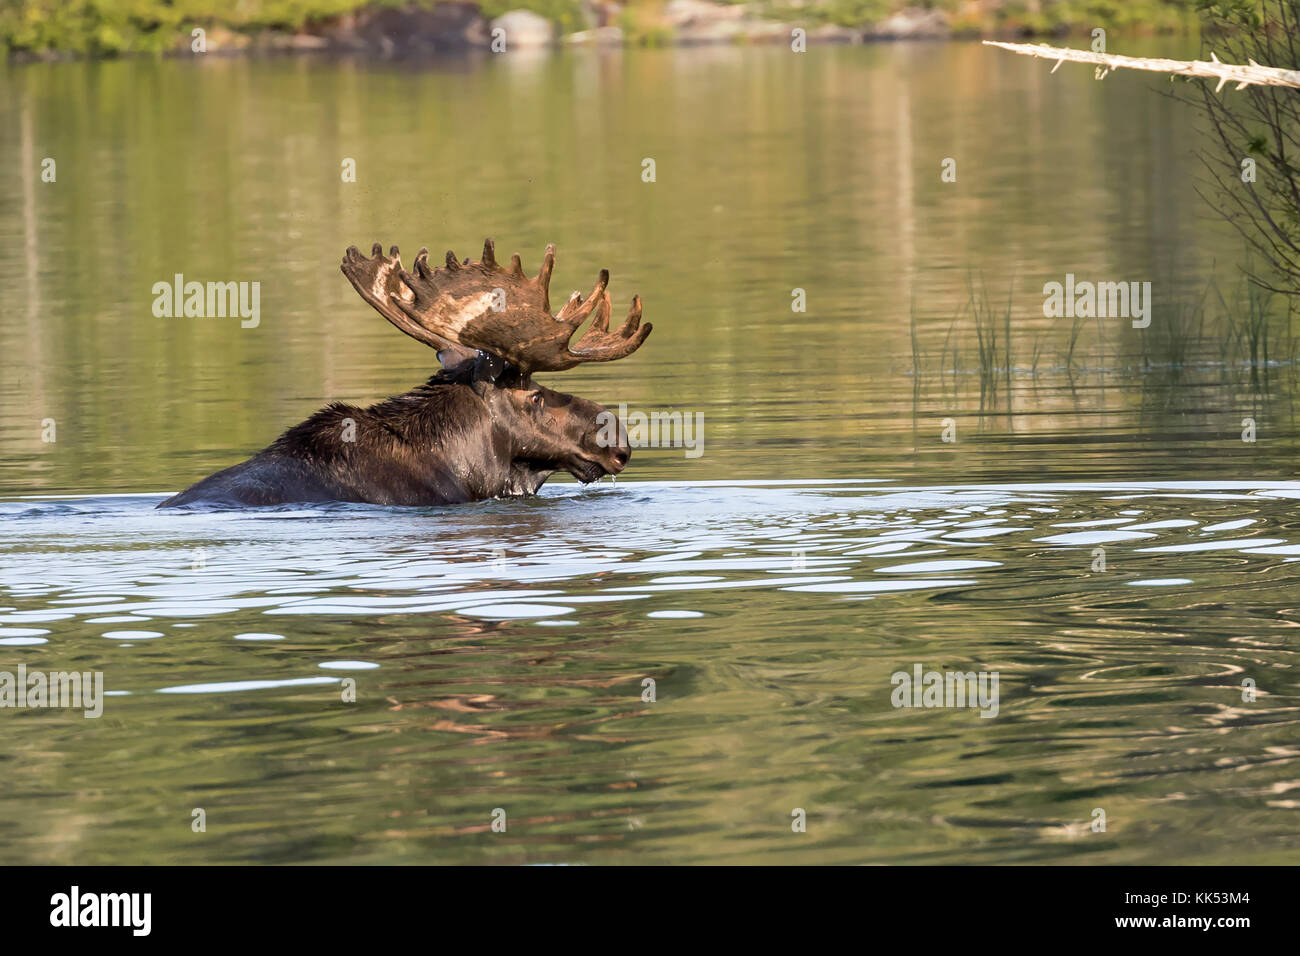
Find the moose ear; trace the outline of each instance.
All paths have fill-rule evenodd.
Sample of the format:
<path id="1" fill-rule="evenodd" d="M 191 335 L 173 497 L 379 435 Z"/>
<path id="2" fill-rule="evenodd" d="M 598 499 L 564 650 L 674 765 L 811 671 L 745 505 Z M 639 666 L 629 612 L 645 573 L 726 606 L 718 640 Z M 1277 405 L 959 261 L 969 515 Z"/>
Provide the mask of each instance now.
<path id="1" fill-rule="evenodd" d="M 481 395 L 488 389 L 495 386 L 507 367 L 505 361 L 499 357 L 479 350 L 468 364 L 470 372 L 470 383 L 475 392 Z"/>
<path id="2" fill-rule="evenodd" d="M 474 358 L 458 368 L 468 371 L 470 385 L 481 395 L 487 388 L 518 389 L 531 387 L 531 375 L 525 371 L 493 353 L 480 351 Z"/>
<path id="3" fill-rule="evenodd" d="M 455 346 L 450 346 L 438 349 L 437 356 L 439 362 L 445 372 L 455 377 L 469 372 L 477 361 L 478 353 Z"/>
<path id="4" fill-rule="evenodd" d="M 473 373 L 474 381 L 479 382 L 494 383 L 500 378 L 506 367 L 505 361 L 496 355 L 480 351 L 474 360 Z"/>

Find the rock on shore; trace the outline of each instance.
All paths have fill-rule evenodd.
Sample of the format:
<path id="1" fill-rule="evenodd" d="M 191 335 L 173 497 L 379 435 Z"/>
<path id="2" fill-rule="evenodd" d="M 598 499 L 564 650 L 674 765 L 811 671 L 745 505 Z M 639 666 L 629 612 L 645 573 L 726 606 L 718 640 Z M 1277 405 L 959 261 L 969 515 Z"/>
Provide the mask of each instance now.
<path id="1" fill-rule="evenodd" d="M 217 52 L 256 49 L 354 52 L 391 57 L 425 56 L 450 51 L 492 47 L 494 36 L 507 50 L 544 47 L 561 43 L 610 47 L 638 41 L 638 34 L 653 33 L 657 40 L 683 46 L 734 43 L 792 43 L 795 29 L 803 29 L 807 43 L 859 43 L 866 39 L 930 38 L 950 35 L 948 14 L 936 9 L 908 8 L 872 26 L 859 27 L 766 20 L 747 4 L 714 3 L 709 0 L 671 0 L 655 13 L 639 6 L 635 11 L 636 33 L 625 30 L 622 7 L 612 0 L 588 0 L 584 18 L 589 28 L 562 37 L 555 23 L 534 12 L 516 8 L 489 22 L 476 3 L 449 0 L 432 5 L 372 6 L 303 28 L 294 34 L 273 32 L 251 36 L 217 28 L 209 30 L 208 51 Z"/>

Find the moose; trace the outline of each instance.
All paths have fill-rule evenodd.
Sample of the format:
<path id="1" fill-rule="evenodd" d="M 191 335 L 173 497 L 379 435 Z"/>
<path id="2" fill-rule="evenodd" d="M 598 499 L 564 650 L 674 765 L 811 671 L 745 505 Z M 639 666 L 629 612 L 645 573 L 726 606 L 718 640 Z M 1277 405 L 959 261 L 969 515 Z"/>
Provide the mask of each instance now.
<path id="1" fill-rule="evenodd" d="M 291 503 L 337 501 L 395 505 L 441 505 L 534 494 L 555 471 L 565 470 L 584 483 L 622 472 L 631 456 L 622 424 L 601 405 L 533 383 L 533 373 L 565 370 L 583 363 L 621 359 L 638 349 L 652 330 L 652 323 L 641 324 L 642 302 L 635 295 L 623 325 L 610 330 L 609 272 L 603 269 L 587 298 L 575 292 L 555 315 L 550 312 L 549 285 L 555 262 L 555 247 L 549 244 L 538 276 L 526 277 L 518 254 L 506 268 L 496 263 L 494 242 L 488 238 L 479 261 L 460 260 L 449 250 L 443 267 L 431 269 L 426 248 L 415 256 L 413 273 L 404 270 L 396 245 L 386 257 L 376 242 L 369 258 L 349 246 L 340 269 L 363 298 L 399 330 L 435 349 L 441 370 L 420 387 L 364 409 L 335 402 L 288 430 L 254 457 L 207 477 L 158 505 L 268 506 Z M 592 325 L 575 343 L 570 339 L 589 317 Z"/>

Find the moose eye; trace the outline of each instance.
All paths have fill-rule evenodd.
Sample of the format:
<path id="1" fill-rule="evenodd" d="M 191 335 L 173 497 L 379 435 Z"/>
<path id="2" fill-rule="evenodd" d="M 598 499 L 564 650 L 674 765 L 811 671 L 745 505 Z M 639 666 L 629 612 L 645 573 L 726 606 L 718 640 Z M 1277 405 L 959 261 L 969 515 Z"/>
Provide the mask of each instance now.
<path id="1" fill-rule="evenodd" d="M 536 392 L 530 395 L 529 399 L 531 403 L 539 407 L 544 406 L 544 398 L 541 392 Z"/>

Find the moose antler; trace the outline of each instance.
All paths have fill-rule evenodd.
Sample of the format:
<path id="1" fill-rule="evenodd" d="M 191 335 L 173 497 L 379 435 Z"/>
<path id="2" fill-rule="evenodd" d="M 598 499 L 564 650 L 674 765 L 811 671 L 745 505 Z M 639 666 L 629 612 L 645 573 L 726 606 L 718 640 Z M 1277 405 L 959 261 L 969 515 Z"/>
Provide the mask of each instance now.
<path id="1" fill-rule="evenodd" d="M 381 244 L 375 243 L 372 248 L 372 258 L 365 259 L 355 247 L 348 247 L 341 269 L 359 294 L 393 324 L 407 334 L 437 350 L 439 361 L 448 369 L 474 358 L 475 350 L 462 348 L 453 341 L 426 330 L 410 319 L 396 303 L 402 300 L 413 301 L 415 295 L 400 281 L 401 264 L 399 250 L 393 245 L 389 257 L 383 256 Z"/>
<path id="2" fill-rule="evenodd" d="M 555 316 L 550 313 L 549 286 L 555 260 L 554 245 L 548 245 L 540 273 L 534 278 L 525 276 L 519 255 L 512 256 L 508 269 L 496 263 L 493 240 L 485 240 L 481 261 L 458 261 L 453 251 L 446 254 L 445 267 L 430 268 L 427 250 L 422 248 L 414 260 L 414 274 L 403 269 L 396 245 L 386 258 L 376 243 L 368 260 L 353 246 L 347 250 L 341 269 L 362 297 L 402 331 L 440 350 L 454 345 L 495 354 L 525 372 L 566 370 L 584 362 L 616 360 L 634 352 L 652 331 L 652 324 L 640 325 L 642 307 L 639 297 L 634 296 L 625 322 L 613 332 L 609 328 L 611 302 L 607 290 L 609 272 L 603 269 L 591 294 L 585 299 L 576 291 Z M 595 315 L 589 330 L 571 346 L 569 340 L 586 319 Z"/>

